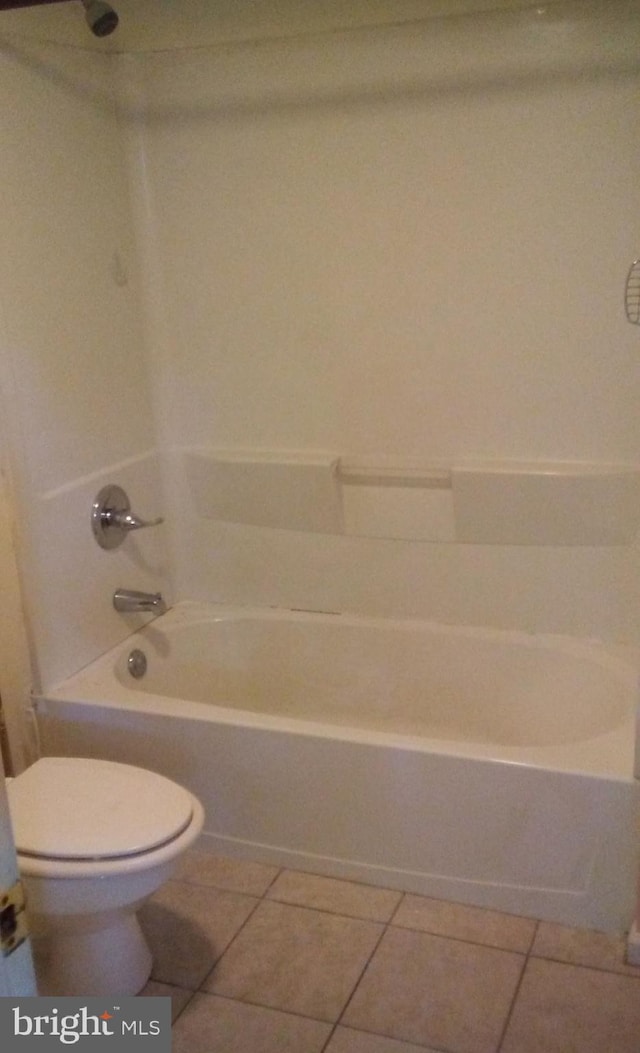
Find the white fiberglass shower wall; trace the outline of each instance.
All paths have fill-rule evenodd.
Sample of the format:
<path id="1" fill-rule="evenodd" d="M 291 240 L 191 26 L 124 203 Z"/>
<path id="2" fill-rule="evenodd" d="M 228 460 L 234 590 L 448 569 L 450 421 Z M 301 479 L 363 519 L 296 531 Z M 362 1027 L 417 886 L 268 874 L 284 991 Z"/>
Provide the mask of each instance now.
<path id="1" fill-rule="evenodd" d="M 123 2 L 115 51 L 95 52 L 91 40 L 48 43 L 56 8 L 69 25 L 68 5 L 15 14 L 2 47 L 2 118 L 3 242 L 13 247 L 0 264 L 0 299 L 5 317 L 3 381 L 21 526 L 23 573 L 39 679 L 50 684 L 90 661 L 131 630 L 110 608 L 114 587 L 161 588 L 178 598 L 387 614 L 635 641 L 639 622 L 636 544 L 478 544 L 450 532 L 449 492 L 435 490 L 431 541 L 417 539 L 384 495 L 359 488 L 356 527 L 342 534 L 231 522 L 203 515 L 186 470 L 189 456 L 212 449 L 409 470 L 479 462 L 637 464 L 640 458 L 638 333 L 623 320 L 622 287 L 627 266 L 638 251 L 640 137 L 633 133 L 637 117 L 639 18 L 633 3 L 563 3 L 482 13 L 460 3 L 454 16 L 419 20 L 416 5 L 402 4 L 403 25 L 363 25 L 374 8 L 356 3 L 326 6 L 324 22 L 298 5 L 265 5 L 257 25 L 247 3 L 213 12 L 210 4 L 177 4 L 156 23 L 136 18 L 146 3 Z M 140 515 L 166 514 L 167 526 L 132 539 L 115 554 L 104 554 L 90 537 L 89 512 L 95 492 L 110 480 L 126 485 Z M 391 21 L 398 5 L 377 3 L 375 21 Z"/>
<path id="2" fill-rule="evenodd" d="M 627 265 L 638 250 L 640 146 L 630 131 L 637 120 L 639 14 L 628 5 L 553 4 L 521 12 L 470 14 L 409 24 L 124 56 L 119 69 L 130 107 L 143 116 L 129 129 L 143 265 L 157 364 L 156 408 L 172 478 L 176 578 L 179 595 L 198 599 L 430 618 L 627 640 L 636 638 L 638 621 L 637 554 L 633 545 L 591 544 L 494 544 L 460 543 L 450 525 L 450 493 L 440 489 L 421 510 L 431 544 L 420 543 L 394 502 L 402 496 L 410 519 L 410 489 L 360 486 L 350 530 L 289 530 L 284 512 L 265 527 L 259 510 L 244 523 L 215 513 L 218 474 L 203 482 L 201 457 L 209 452 L 319 468 L 341 458 L 355 468 L 444 469 L 471 462 L 636 464 L 640 450 L 638 333 L 623 318 L 622 292 Z M 257 491 L 256 506 L 276 499 L 275 475 L 273 485 Z"/>

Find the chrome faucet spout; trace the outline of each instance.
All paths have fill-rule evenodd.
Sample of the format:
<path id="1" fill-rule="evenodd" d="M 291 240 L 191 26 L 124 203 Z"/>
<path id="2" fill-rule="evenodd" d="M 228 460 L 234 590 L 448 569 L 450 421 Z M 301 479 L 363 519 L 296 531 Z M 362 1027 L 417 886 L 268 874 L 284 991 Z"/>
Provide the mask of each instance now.
<path id="1" fill-rule="evenodd" d="M 167 609 L 166 604 L 160 592 L 150 593 L 120 588 L 113 593 L 113 605 L 116 610 L 123 613 L 138 612 L 150 612 L 158 615 L 165 613 Z"/>

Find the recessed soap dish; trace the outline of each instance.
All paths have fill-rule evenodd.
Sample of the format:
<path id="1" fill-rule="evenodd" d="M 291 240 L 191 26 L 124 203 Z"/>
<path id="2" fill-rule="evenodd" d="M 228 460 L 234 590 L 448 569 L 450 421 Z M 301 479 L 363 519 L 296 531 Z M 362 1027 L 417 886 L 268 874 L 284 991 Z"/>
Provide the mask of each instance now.
<path id="1" fill-rule="evenodd" d="M 640 325 L 640 259 L 635 259 L 628 272 L 625 288 L 625 308 L 626 316 L 629 322 L 636 325 Z"/>

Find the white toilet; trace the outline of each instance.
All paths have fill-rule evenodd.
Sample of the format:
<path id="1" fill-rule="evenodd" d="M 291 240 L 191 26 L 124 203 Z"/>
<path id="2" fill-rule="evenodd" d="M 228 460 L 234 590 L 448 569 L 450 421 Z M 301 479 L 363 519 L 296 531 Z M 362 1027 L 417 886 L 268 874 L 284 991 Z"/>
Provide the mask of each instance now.
<path id="1" fill-rule="evenodd" d="M 136 995 L 151 974 L 151 954 L 134 912 L 170 877 L 180 856 L 198 838 L 205 816 L 200 802 L 181 786 L 155 773 L 129 765 L 93 759 L 50 757 L 39 760 L 8 784 L 7 789 L 22 881 L 24 885 L 39 995 L 65 996 Z"/>

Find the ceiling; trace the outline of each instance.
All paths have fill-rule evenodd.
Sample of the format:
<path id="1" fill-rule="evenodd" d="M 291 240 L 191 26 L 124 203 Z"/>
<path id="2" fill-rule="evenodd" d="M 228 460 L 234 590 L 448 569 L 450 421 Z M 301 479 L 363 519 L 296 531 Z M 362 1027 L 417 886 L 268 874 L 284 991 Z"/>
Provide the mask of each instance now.
<path id="1" fill-rule="evenodd" d="M 62 2 L 5 11 L 0 1 L 0 46 L 3 36 L 20 36 L 79 48 L 121 52 L 151 51 L 311 34 L 349 28 L 419 22 L 430 18 L 459 17 L 480 12 L 498 11 L 515 12 L 529 11 L 550 18 L 587 15 L 594 10 L 639 10 L 640 0 L 541 0 L 537 4 L 527 0 L 111 0 L 120 17 L 120 24 L 112 36 L 102 39 L 92 36 L 85 22 L 80 0 Z"/>

